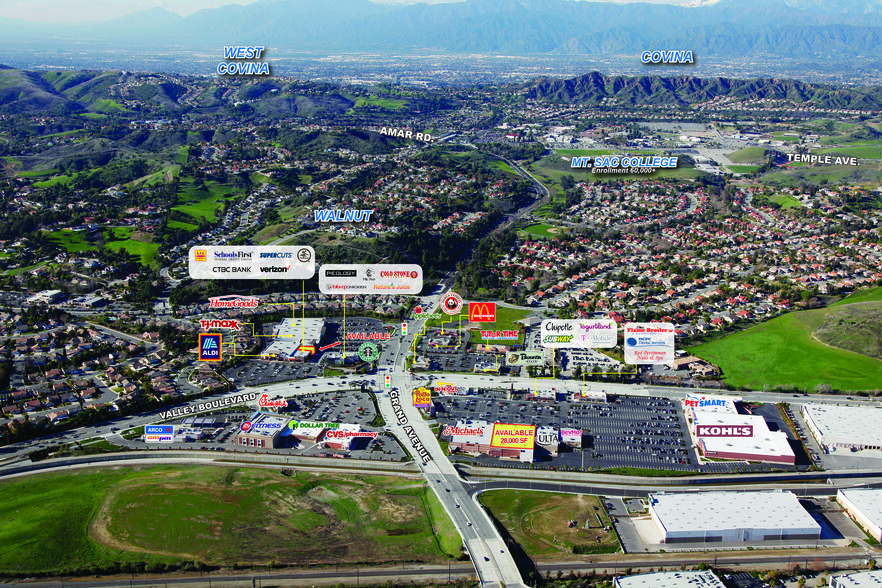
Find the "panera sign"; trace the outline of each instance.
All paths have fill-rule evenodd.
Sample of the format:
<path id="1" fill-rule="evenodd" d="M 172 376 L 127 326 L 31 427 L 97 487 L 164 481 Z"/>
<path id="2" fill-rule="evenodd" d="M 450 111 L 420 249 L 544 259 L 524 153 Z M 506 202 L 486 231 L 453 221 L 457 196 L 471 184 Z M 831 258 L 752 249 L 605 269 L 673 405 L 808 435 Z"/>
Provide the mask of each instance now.
<path id="1" fill-rule="evenodd" d="M 696 425 L 696 436 L 701 437 L 753 437 L 753 425 L 728 426 L 712 425 Z"/>

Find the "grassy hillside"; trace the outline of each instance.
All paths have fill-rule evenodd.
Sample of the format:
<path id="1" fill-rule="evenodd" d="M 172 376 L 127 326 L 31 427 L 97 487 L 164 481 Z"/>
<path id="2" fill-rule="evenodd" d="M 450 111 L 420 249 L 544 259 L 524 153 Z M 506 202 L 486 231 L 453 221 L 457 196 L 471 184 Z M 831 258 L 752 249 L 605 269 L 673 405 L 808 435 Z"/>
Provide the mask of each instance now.
<path id="1" fill-rule="evenodd" d="M 765 387 L 785 386 L 811 390 L 820 384 L 828 384 L 837 389 L 850 391 L 875 390 L 882 382 L 882 360 L 823 343 L 828 341 L 843 347 L 865 351 L 878 350 L 878 329 L 873 333 L 873 325 L 880 322 L 878 313 L 874 323 L 857 329 L 850 323 L 856 316 L 854 301 L 865 302 L 880 298 L 880 288 L 855 297 L 851 304 L 833 305 L 829 308 L 789 313 L 752 328 L 691 349 L 690 352 L 719 366 L 727 383 L 761 390 Z M 882 303 L 873 303 L 874 311 L 882 314 Z M 872 343 L 874 333 L 877 338 L 875 348 Z M 821 327 L 821 334 L 815 333 Z"/>
<path id="2" fill-rule="evenodd" d="M 763 163 L 765 157 L 766 149 L 761 147 L 747 147 L 728 154 L 726 157 L 735 163 Z"/>
<path id="3" fill-rule="evenodd" d="M 506 529 L 530 557 L 557 559 L 571 558 L 575 548 L 582 553 L 615 553 L 619 548 L 619 542 L 614 533 L 604 530 L 609 521 L 597 498 L 592 496 L 510 490 L 492 490 L 481 494 L 480 501 Z M 569 521 L 576 521 L 576 526 L 568 527 Z"/>
<path id="4" fill-rule="evenodd" d="M 216 565 L 281 563 L 416 562 L 439 563 L 460 552 L 460 540 L 433 493 L 423 485 L 396 478 L 299 473 L 287 478 L 274 471 L 242 468 L 161 466 L 90 469 L 0 481 L 4 501 L 0 505 L 0 571 L 22 573 L 112 565 L 116 562 L 170 562 L 185 559 Z"/>

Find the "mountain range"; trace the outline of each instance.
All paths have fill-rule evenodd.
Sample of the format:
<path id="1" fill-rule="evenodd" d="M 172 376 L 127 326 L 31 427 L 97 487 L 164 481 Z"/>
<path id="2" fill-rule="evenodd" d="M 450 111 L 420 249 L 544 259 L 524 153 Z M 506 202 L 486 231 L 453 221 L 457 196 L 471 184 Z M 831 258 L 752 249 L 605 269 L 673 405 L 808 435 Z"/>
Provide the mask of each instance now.
<path id="1" fill-rule="evenodd" d="M 882 50 L 882 0 L 727 0 L 694 6 L 638 3 L 625 4 L 566 0 L 473 0 L 442 4 L 379 4 L 364 0 L 262 0 L 246 6 L 230 5 L 199 11 L 185 18 L 158 7 L 100 23 L 36 24 L 14 19 L 0 19 L 0 37 L 10 43 L 40 43 L 42 47 L 53 49 L 101 47 L 135 51 L 209 51 L 219 55 L 223 45 L 266 45 L 268 56 L 298 52 L 467 53 L 590 55 L 638 54 L 642 50 L 692 50 L 699 59 L 757 55 L 825 59 L 878 58 Z"/>
<path id="2" fill-rule="evenodd" d="M 685 106 L 700 103 L 720 97 L 730 97 L 748 100 L 763 99 L 789 100 L 798 104 L 810 104 L 821 108 L 840 109 L 882 110 L 882 86 L 852 87 L 847 88 L 825 84 L 805 83 L 800 81 L 765 78 L 747 80 L 724 78 L 699 78 L 691 76 L 672 77 L 650 76 L 606 76 L 597 72 L 592 73 L 565 80 L 550 78 L 541 78 L 520 87 L 519 92 L 528 98 L 580 104 L 599 104 L 604 98 L 614 98 L 620 103 L 635 105 L 664 105 Z"/>
<path id="3" fill-rule="evenodd" d="M 566 103 L 596 105 L 609 98 L 623 104 L 689 106 L 723 96 L 747 100 L 762 99 L 778 99 L 825 108 L 882 111 L 882 86 L 847 87 L 770 78 L 749 79 L 645 76 L 607 76 L 595 71 L 572 79 L 539 78 L 529 83 L 500 86 L 500 92 L 512 92 L 528 98 Z M 221 99 L 215 87 L 201 79 L 193 85 L 194 78 L 175 78 L 160 82 L 137 79 L 132 92 L 146 111 L 161 111 L 169 114 L 192 108 L 202 112 L 217 112 L 235 107 L 238 101 L 247 101 L 250 112 L 265 116 L 310 116 L 341 115 L 356 104 L 332 85 L 324 85 L 320 88 L 303 87 L 294 82 L 256 80 L 242 85 L 231 95 Z M 133 75 L 114 72 L 80 71 L 27 71 L 0 66 L 0 113 L 39 113 L 66 114 L 92 112 L 112 114 L 129 111 L 113 98 L 113 88 Z M 179 101 L 187 93 L 187 83 L 191 89 L 190 100 L 186 104 Z"/>

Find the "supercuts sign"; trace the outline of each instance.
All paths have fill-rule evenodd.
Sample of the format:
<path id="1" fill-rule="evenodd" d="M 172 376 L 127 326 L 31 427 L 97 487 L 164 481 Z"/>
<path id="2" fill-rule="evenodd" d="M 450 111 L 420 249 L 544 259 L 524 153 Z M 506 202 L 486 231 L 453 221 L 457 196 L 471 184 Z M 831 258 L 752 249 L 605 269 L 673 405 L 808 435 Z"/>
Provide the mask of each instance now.
<path id="1" fill-rule="evenodd" d="M 753 437 L 753 425 L 737 425 L 733 426 L 723 425 L 696 425 L 696 436 L 701 437 Z"/>

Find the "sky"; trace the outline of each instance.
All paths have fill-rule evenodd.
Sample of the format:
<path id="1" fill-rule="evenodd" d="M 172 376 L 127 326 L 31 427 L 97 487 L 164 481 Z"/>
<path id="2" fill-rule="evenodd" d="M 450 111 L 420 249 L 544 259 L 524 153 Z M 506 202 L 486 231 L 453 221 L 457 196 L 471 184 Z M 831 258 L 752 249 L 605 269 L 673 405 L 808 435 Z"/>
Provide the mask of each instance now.
<path id="1" fill-rule="evenodd" d="M 258 0 L 1 0 L 0 5 L 0 17 L 14 18 L 37 23 L 60 22 L 95 21 L 108 20 L 142 10 L 153 8 L 158 6 L 186 17 L 198 10 L 232 4 L 248 5 Z M 616 1 L 624 3 L 631 1 L 677 4 L 691 4 L 705 2 L 709 0 L 641 0 L 592 0 L 596 1 Z M 388 4 L 422 1 L 430 3 L 453 2 L 461 0 L 372 0 Z"/>

